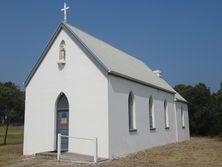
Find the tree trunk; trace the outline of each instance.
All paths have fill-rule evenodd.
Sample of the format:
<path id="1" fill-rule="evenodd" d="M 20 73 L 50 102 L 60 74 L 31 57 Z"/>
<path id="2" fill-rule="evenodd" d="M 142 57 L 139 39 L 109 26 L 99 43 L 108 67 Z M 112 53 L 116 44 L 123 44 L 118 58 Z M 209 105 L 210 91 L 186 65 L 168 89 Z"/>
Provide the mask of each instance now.
<path id="1" fill-rule="evenodd" d="M 7 137 L 9 124 L 9 118 L 7 116 L 6 125 L 6 129 L 4 139 L 4 145 L 6 145 Z"/>

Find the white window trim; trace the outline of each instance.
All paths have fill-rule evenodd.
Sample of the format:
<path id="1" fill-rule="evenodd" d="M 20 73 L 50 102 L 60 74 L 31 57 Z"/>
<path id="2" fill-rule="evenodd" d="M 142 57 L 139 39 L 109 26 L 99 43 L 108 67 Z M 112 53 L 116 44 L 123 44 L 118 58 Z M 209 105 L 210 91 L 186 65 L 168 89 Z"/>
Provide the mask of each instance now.
<path id="1" fill-rule="evenodd" d="M 154 108 L 154 104 L 152 96 L 150 96 L 149 100 L 149 126 L 150 130 L 155 130 L 156 129 L 155 124 L 155 115 Z M 150 99 L 151 101 L 151 106 L 152 104 L 151 108 L 151 112 L 150 111 Z M 152 123 L 151 125 L 150 118 L 152 119 Z M 151 114 L 150 116 L 150 112 Z"/>
<path id="2" fill-rule="evenodd" d="M 168 129 L 170 128 L 169 123 L 169 115 L 168 104 L 166 100 L 164 100 L 164 119 L 165 123 L 164 121 L 165 125 L 165 128 Z"/>
<path id="3" fill-rule="evenodd" d="M 136 113 L 135 108 L 136 110 L 135 103 L 135 97 L 132 91 L 131 91 L 128 96 L 128 118 L 129 120 L 128 119 L 129 123 L 128 121 L 129 125 L 129 132 L 133 132 L 137 131 L 136 126 Z M 131 96 L 132 100 L 132 111 L 129 110 L 130 109 L 129 104 L 130 104 L 129 101 L 131 95 L 132 97 Z M 130 123 L 132 120 L 132 127 L 130 127 Z M 132 112 L 132 119 L 131 116 L 130 111 L 131 112 Z"/>
<path id="4" fill-rule="evenodd" d="M 184 110 L 182 105 L 181 108 L 181 116 L 182 128 L 185 128 L 185 115 Z"/>

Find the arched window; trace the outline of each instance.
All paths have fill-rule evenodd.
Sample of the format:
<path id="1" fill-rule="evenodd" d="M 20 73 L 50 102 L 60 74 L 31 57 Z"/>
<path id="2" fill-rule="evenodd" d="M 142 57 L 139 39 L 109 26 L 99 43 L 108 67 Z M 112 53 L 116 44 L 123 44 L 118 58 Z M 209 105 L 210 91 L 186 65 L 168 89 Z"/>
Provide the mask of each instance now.
<path id="1" fill-rule="evenodd" d="M 65 46 L 65 42 L 63 39 L 60 44 L 60 48 L 58 49 L 60 49 L 59 54 L 59 62 L 65 62 L 66 58 L 66 53 Z"/>
<path id="2" fill-rule="evenodd" d="M 135 130 L 136 128 L 135 123 L 136 125 L 135 118 L 135 111 L 134 100 L 134 96 L 132 92 L 129 93 L 128 102 L 128 109 L 129 123 L 129 130 Z"/>
<path id="3" fill-rule="evenodd" d="M 168 107 L 167 102 L 168 101 L 164 100 L 164 118 L 165 124 L 165 128 L 169 128 L 169 116 L 168 113 L 169 115 L 168 111 Z"/>
<path id="4" fill-rule="evenodd" d="M 181 106 L 181 116 L 182 128 L 185 128 L 185 117 L 184 113 L 183 106 Z"/>
<path id="5" fill-rule="evenodd" d="M 69 105 L 68 100 L 65 94 L 63 93 L 61 93 L 58 98 L 57 101 L 56 107 L 57 111 L 57 128 L 56 137 L 56 141 L 58 141 L 58 134 L 67 135 L 68 137 L 69 133 Z M 61 138 L 61 150 L 64 151 L 68 151 L 68 138 Z"/>
<path id="6" fill-rule="evenodd" d="M 149 117 L 150 129 L 154 129 L 155 128 L 154 115 L 153 103 L 153 99 L 152 96 L 150 96 L 149 101 Z"/>
<path id="7" fill-rule="evenodd" d="M 57 101 L 57 110 L 68 110 L 69 109 L 69 105 L 68 100 L 64 93 L 62 93 L 59 97 Z"/>

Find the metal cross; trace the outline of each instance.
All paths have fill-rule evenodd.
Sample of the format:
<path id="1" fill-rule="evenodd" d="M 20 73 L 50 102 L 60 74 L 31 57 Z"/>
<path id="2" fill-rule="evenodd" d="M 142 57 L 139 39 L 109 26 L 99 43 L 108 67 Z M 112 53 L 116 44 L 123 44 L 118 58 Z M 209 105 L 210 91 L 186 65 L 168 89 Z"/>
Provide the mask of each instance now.
<path id="1" fill-rule="evenodd" d="M 64 21 L 66 24 L 67 20 L 67 11 L 69 8 L 69 6 L 66 6 L 66 1 L 64 4 L 64 8 L 61 9 L 61 11 L 64 11 Z"/>

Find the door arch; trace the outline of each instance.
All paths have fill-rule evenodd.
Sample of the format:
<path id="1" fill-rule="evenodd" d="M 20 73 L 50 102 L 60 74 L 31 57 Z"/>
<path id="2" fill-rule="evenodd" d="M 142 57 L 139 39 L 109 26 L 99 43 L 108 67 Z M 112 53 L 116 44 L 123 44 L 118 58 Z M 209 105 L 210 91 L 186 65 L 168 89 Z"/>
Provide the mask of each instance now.
<path id="1" fill-rule="evenodd" d="M 62 134 L 63 135 L 69 135 L 69 103 L 67 98 L 65 94 L 63 93 L 61 93 L 58 98 L 57 100 L 56 107 L 56 116 L 57 114 L 56 123 L 57 121 L 56 128 L 56 142 L 58 139 L 58 133 Z M 61 151 L 68 151 L 68 142 L 69 144 L 68 138 L 61 137 Z"/>

